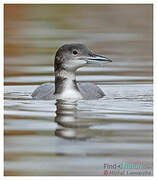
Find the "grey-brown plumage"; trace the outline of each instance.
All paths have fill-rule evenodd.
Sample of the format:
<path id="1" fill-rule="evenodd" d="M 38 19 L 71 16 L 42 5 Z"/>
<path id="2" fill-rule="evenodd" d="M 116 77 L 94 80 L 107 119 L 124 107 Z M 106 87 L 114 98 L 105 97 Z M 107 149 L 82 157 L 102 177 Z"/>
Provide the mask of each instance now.
<path id="1" fill-rule="evenodd" d="M 55 86 L 51 83 L 47 83 L 43 84 L 36 89 L 32 94 L 32 98 L 35 99 L 44 99 L 42 100 L 57 99 L 95 99 L 103 97 L 105 95 L 103 91 L 97 86 L 95 84 L 89 83 L 77 83 L 76 81 L 75 72 L 78 68 L 91 64 L 98 62 L 101 63 L 107 62 L 111 62 L 111 60 L 101 55 L 98 55 L 89 50 L 85 45 L 81 44 L 68 44 L 70 45 L 65 45 L 58 49 L 56 53 L 54 66 L 55 74 Z"/>
<path id="2" fill-rule="evenodd" d="M 105 95 L 103 91 L 97 86 L 95 84 L 89 83 L 77 83 L 77 86 L 80 92 L 83 97 L 83 99 L 97 99 L 103 97 Z M 54 99 L 55 98 L 54 91 L 55 93 L 55 88 L 54 84 L 50 83 L 44 83 L 35 90 L 32 95 L 33 99 L 37 99 L 46 100 Z"/>

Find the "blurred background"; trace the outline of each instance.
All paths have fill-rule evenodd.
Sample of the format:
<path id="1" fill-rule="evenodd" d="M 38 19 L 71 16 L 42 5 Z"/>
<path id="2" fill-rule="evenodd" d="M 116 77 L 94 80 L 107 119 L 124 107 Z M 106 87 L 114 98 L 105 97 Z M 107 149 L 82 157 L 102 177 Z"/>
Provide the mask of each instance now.
<path id="1" fill-rule="evenodd" d="M 103 54 L 113 59 L 113 63 L 109 64 L 102 68 L 82 68 L 78 73 L 78 81 L 95 81 L 105 83 L 139 83 L 143 82 L 152 83 L 152 5 L 85 5 L 5 5 L 5 85 L 40 84 L 43 82 L 54 81 L 53 66 L 55 53 L 58 48 L 64 44 L 71 43 L 85 43 L 89 48 L 98 53 Z"/>
<path id="2" fill-rule="evenodd" d="M 123 163 L 139 164 L 141 161 L 144 165 L 144 169 L 139 171 L 145 175 L 152 175 L 153 167 L 153 73 L 152 41 L 153 13 L 151 4 L 142 5 L 132 4 L 99 4 L 55 5 L 51 4 L 47 5 L 29 4 L 18 5 L 14 4 L 6 4 L 4 7 L 4 36 L 5 40 L 4 45 L 5 52 L 4 63 L 5 76 L 4 81 L 4 99 L 4 136 L 4 174 L 8 176 L 13 175 L 47 175 L 104 175 L 104 164 Z M 34 89 L 39 85 L 46 82 L 50 82 L 54 83 L 54 71 L 53 66 L 55 53 L 60 46 L 68 43 L 84 43 L 93 51 L 110 58 L 114 61 L 103 66 L 84 67 L 78 70 L 76 80 L 83 82 L 91 82 L 99 85 L 106 95 L 102 99 L 96 100 L 82 100 L 75 103 L 59 102 L 55 100 L 49 101 L 38 101 L 32 100 L 31 95 Z M 138 176 L 133 169 L 128 172 Z"/>

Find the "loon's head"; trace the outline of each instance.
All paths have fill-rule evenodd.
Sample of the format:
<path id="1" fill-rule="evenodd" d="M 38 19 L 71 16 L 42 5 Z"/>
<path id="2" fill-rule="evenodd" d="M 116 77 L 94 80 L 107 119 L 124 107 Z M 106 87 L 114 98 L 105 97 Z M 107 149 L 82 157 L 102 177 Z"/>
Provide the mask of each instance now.
<path id="1" fill-rule="evenodd" d="M 55 62 L 55 71 L 60 71 L 64 69 L 64 70 L 71 71 L 75 71 L 79 68 L 89 64 L 102 63 L 108 62 L 112 62 L 111 60 L 102 55 L 96 54 L 94 53 L 90 50 L 83 44 L 66 44 L 59 48 L 57 52 L 56 51 Z"/>

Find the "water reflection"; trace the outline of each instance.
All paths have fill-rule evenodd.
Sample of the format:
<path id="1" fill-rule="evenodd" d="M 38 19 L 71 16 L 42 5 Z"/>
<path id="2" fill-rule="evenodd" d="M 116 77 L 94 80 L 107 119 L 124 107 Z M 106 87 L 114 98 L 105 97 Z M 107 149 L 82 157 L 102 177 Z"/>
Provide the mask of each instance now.
<path id="1" fill-rule="evenodd" d="M 77 101 L 67 100 L 57 100 L 56 103 L 56 108 L 57 108 L 55 121 L 59 124 L 64 127 L 71 128 L 89 127 L 89 125 L 82 124 L 78 123 L 80 119 L 77 116 L 77 110 L 76 105 L 77 107 Z"/>
<path id="2" fill-rule="evenodd" d="M 65 174 L 69 171 L 71 175 L 99 175 L 103 173 L 102 164 L 105 162 L 119 162 L 123 161 L 136 163 L 142 160 L 146 167 L 152 168 L 152 127 L 153 123 L 152 118 L 152 85 L 129 85 L 121 87 L 117 85 L 100 86 L 105 91 L 107 96 L 102 99 L 97 100 L 65 101 L 61 100 L 55 101 L 40 101 L 30 100 L 28 94 L 31 94 L 33 86 L 9 87 L 5 88 L 6 92 L 5 97 L 5 175 L 56 175 Z M 67 160 L 66 169 L 64 165 Z M 77 169 L 79 171 L 73 171 Z M 26 94 L 23 93 L 25 90 Z"/>
<path id="3" fill-rule="evenodd" d="M 87 128 L 91 125 L 87 124 L 89 123 L 85 124 L 86 123 L 81 124 L 80 121 L 79 117 L 77 117 L 77 110 L 76 105 L 77 107 L 77 101 L 67 100 L 57 100 L 56 103 L 56 109 L 57 107 L 55 121 L 56 122 L 61 126 L 64 128 L 62 129 L 56 129 L 55 134 L 56 136 L 61 137 L 67 139 L 84 140 L 90 138 L 90 136 L 86 134 L 81 134 L 77 133 L 76 127 L 77 128 Z"/>
<path id="4" fill-rule="evenodd" d="M 95 5 L 16 5 L 6 4 L 5 7 L 5 75 L 5 125 L 5 139 L 4 143 L 5 159 L 5 175 L 46 175 L 103 175 L 104 170 L 103 166 L 104 162 L 115 163 L 122 161 L 130 163 L 137 163 L 141 160 L 148 167 L 153 168 L 153 105 L 152 68 L 153 64 L 152 57 L 152 5 L 111 5 Z M 102 99 L 91 101 L 67 102 L 59 101 L 35 101 L 31 99 L 31 94 L 36 87 L 41 84 L 47 82 L 54 82 L 53 60 L 56 50 L 62 45 L 74 42 L 86 44 L 90 48 L 99 53 L 113 58 L 113 62 L 104 67 L 84 67 L 77 72 L 77 81 L 84 82 L 91 82 L 100 85 L 106 96 Z"/>

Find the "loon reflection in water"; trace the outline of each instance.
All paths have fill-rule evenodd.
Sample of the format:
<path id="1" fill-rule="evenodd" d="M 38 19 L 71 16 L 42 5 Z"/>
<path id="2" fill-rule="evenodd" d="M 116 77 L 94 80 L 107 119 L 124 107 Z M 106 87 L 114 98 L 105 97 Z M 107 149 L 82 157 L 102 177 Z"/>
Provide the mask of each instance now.
<path id="1" fill-rule="evenodd" d="M 36 89 L 35 90 L 32 94 L 32 98 L 35 99 L 43 100 L 56 99 L 76 99 L 74 100 L 83 99 L 97 99 L 102 97 L 105 95 L 103 91 L 97 86 L 95 84 L 89 83 L 77 83 L 76 80 L 75 72 L 78 68 L 91 64 L 99 63 L 112 62 L 111 60 L 102 55 L 95 54 L 84 45 L 82 44 L 66 44 L 59 48 L 57 52 L 56 53 L 54 65 L 55 75 L 55 86 L 51 83 L 47 83 L 43 84 Z"/>

